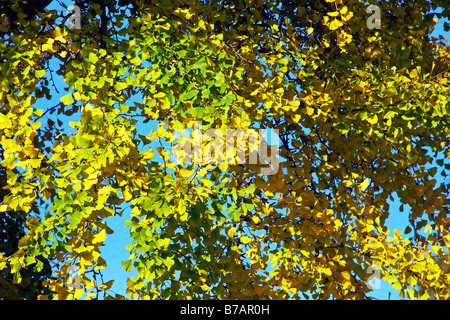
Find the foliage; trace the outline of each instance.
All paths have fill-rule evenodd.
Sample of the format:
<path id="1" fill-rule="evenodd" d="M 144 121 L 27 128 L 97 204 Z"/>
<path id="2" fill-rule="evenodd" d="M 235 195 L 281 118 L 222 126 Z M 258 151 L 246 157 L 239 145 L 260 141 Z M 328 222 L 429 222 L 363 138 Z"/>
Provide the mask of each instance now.
<path id="1" fill-rule="evenodd" d="M 110 219 L 130 206 L 131 218 L 125 223 L 131 237 L 130 258 L 121 264 L 128 271 L 135 269 L 138 276 L 127 279 L 127 294 L 134 299 L 258 299 L 315 298 L 362 299 L 368 297 L 368 268 L 375 264 L 383 273 L 383 278 L 409 298 L 429 298 L 425 288 L 431 288 L 437 298 L 449 298 L 450 277 L 434 263 L 434 256 L 447 254 L 450 243 L 448 185 L 437 180 L 437 174 L 446 175 L 449 168 L 449 45 L 431 35 L 438 18 L 447 18 L 450 10 L 448 1 L 381 1 L 381 29 L 367 28 L 367 3 L 359 0 L 269 1 L 258 0 L 214 1 L 167 1 L 123 1 L 115 6 L 109 2 L 80 1 L 82 24 L 81 30 L 64 28 L 58 12 L 47 10 L 32 18 L 19 14 L 13 28 L 3 28 L 4 40 L 0 45 L 0 142 L 5 157 L 0 163 L 7 173 L 6 195 L 0 208 L 4 212 L 19 212 L 26 215 L 27 234 L 21 238 L 17 252 L 0 257 L 0 268 L 7 266 L 20 284 L 20 271 L 42 257 L 55 263 L 54 277 L 46 280 L 53 293 L 40 298 L 67 299 L 94 298 L 111 287 L 112 281 L 101 283 L 94 277 L 107 266 L 100 249 L 113 230 L 108 226 Z M 190 127 L 200 119 L 203 129 L 224 129 L 274 128 L 280 130 L 279 171 L 274 175 L 261 175 L 265 163 L 242 165 L 170 162 L 170 150 L 164 147 L 174 141 L 173 131 Z M 389 230 L 385 223 L 392 213 L 389 204 L 396 195 L 408 210 L 409 226 L 404 230 Z M 51 100 L 54 73 L 64 78 L 66 88 L 60 103 L 45 110 L 37 107 Z M 81 288 L 66 285 L 71 265 L 79 267 Z M 138 132 L 138 120 L 158 122 L 153 132 Z M 55 71 L 49 65 L 55 58 L 60 62 Z M 70 122 L 61 121 L 63 116 L 73 116 Z M 443 13 L 434 12 L 439 5 Z"/>
<path id="2" fill-rule="evenodd" d="M 38 264 L 42 264 L 43 268 L 39 273 L 35 271 L 36 264 L 32 264 L 25 267 L 13 275 L 9 272 L 9 268 L 4 268 L 0 273 L 0 299 L 16 300 L 21 299 L 37 299 L 38 295 L 46 294 L 50 293 L 47 287 L 43 286 L 42 282 L 51 276 L 51 268 L 48 261 L 41 257 L 37 257 Z M 7 256 L 13 255 L 18 249 L 20 239 L 25 235 L 25 215 L 14 211 L 0 212 L 0 254 Z M 0 185 L 4 185 L 6 176 L 4 168 L 0 168 Z M 3 199 L 4 195 L 0 189 L 0 199 Z M 16 277 L 20 277 L 22 280 L 19 284 Z"/>

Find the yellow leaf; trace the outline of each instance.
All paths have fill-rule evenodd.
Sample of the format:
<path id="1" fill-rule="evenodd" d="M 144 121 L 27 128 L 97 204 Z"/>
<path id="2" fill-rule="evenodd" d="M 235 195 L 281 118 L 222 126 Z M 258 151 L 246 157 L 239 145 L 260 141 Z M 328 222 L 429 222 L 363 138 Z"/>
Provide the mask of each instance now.
<path id="1" fill-rule="evenodd" d="M 296 109 L 298 109 L 298 108 L 300 105 L 300 101 L 298 100 L 292 100 L 294 101 L 290 101 L 290 105 L 292 106 Z"/>
<path id="2" fill-rule="evenodd" d="M 183 168 L 180 171 L 180 175 L 183 177 L 187 177 L 193 174 L 191 173 L 194 173 L 194 170 L 191 170 Z"/>
<path id="3" fill-rule="evenodd" d="M 63 43 L 67 42 L 66 41 L 63 36 L 61 32 L 61 30 L 59 26 L 58 25 L 55 29 L 54 36 L 54 40 L 59 41 Z"/>
<path id="4" fill-rule="evenodd" d="M 339 15 L 339 12 L 335 11 L 336 12 L 328 12 L 327 14 L 330 16 L 335 17 Z"/>
<path id="5" fill-rule="evenodd" d="M 398 281 L 394 283 L 392 287 L 396 290 L 398 290 L 402 289 L 402 286 L 400 282 Z"/>
<path id="6" fill-rule="evenodd" d="M 441 247 L 437 245 L 431 245 L 432 250 L 437 254 L 439 254 L 441 250 Z"/>
<path id="7" fill-rule="evenodd" d="M 30 146 L 27 146 L 23 148 L 23 152 L 28 156 L 33 158 L 34 157 L 38 154 L 38 152 L 33 146 L 29 145 Z"/>
<path id="8" fill-rule="evenodd" d="M 201 288 L 203 291 L 207 291 L 211 290 L 211 287 L 207 286 L 209 285 L 203 284 L 201 287 Z"/>
<path id="9" fill-rule="evenodd" d="M 292 116 L 293 120 L 296 124 L 297 123 L 301 120 L 301 115 L 299 114 L 295 114 L 293 115 Z"/>
<path id="10" fill-rule="evenodd" d="M 208 188 L 211 188 L 212 186 L 212 181 L 211 181 L 207 179 L 203 179 L 202 181 L 204 185 Z"/>
<path id="11" fill-rule="evenodd" d="M 227 234 L 229 238 L 233 238 L 235 231 L 236 233 L 236 229 L 237 228 L 233 227 L 229 229 L 227 233 Z"/>
<path id="12" fill-rule="evenodd" d="M 12 124 L 9 118 L 5 115 L 0 113 L 0 129 L 11 128 Z"/>
<path id="13" fill-rule="evenodd" d="M 257 216 L 252 216 L 251 218 L 253 222 L 253 223 L 257 224 L 261 222 L 261 219 Z"/>
<path id="14" fill-rule="evenodd" d="M 351 276 L 349 272 L 347 271 L 345 271 L 341 273 L 342 277 L 348 281 L 350 281 Z"/>
<path id="15" fill-rule="evenodd" d="M 211 165 L 208 165 L 207 167 L 200 169 L 201 170 L 197 171 L 197 175 L 198 177 L 205 176 L 208 172 L 209 169 L 210 171 L 210 168 L 207 168 Z M 204 179 L 204 181 L 207 185 L 208 184 L 210 183 L 212 186 L 212 182 L 211 181 L 206 179 L 207 182 L 206 183 Z"/>
<path id="16" fill-rule="evenodd" d="M 130 192 L 126 189 L 122 191 L 123 195 L 125 201 L 130 201 L 132 198 L 132 196 Z"/>
<path id="17" fill-rule="evenodd" d="M 166 30 L 170 30 L 171 26 L 169 23 L 165 23 L 167 24 L 161 25 L 161 29 L 162 28 Z"/>
<path id="18" fill-rule="evenodd" d="M 330 30 L 335 30 L 339 28 L 343 25 L 342 21 L 335 19 L 334 20 L 330 22 L 327 26 L 328 26 Z"/>
<path id="19" fill-rule="evenodd" d="M 345 6 L 338 11 L 343 15 L 345 15 L 348 11 L 348 10 L 347 6 Z"/>
<path id="20" fill-rule="evenodd" d="M 30 122 L 30 125 L 33 129 L 37 129 L 41 127 L 41 123 L 39 122 Z"/>
<path id="21" fill-rule="evenodd" d="M 244 237 L 240 237 L 242 238 L 240 239 L 243 244 L 247 244 L 250 243 L 251 240 L 250 239 L 248 236 L 242 236 Z"/>
<path id="22" fill-rule="evenodd" d="M 429 300 L 430 298 L 429 294 L 427 293 L 429 292 L 425 292 L 422 296 L 419 297 L 419 300 Z"/>
<path id="23" fill-rule="evenodd" d="M 294 228 L 293 225 L 289 225 L 287 228 L 291 235 L 295 235 L 296 233 Z"/>
<path id="24" fill-rule="evenodd" d="M 378 116 L 375 114 L 374 116 L 366 119 L 366 121 L 367 121 L 372 124 L 374 124 L 378 122 Z"/>
<path id="25" fill-rule="evenodd" d="M 319 267 L 318 270 L 319 272 L 324 274 L 328 276 L 331 276 L 332 274 L 332 272 L 330 268 L 325 268 Z"/>
<path id="26" fill-rule="evenodd" d="M 314 114 L 314 108 L 307 106 L 306 107 L 306 111 L 308 115 L 310 115 Z"/>
<path id="27" fill-rule="evenodd" d="M 103 243 L 106 238 L 106 229 L 103 229 L 93 237 L 92 243 Z"/>
<path id="28" fill-rule="evenodd" d="M 362 191 L 366 190 L 370 183 L 369 179 L 367 177 L 359 186 L 360 190 Z"/>

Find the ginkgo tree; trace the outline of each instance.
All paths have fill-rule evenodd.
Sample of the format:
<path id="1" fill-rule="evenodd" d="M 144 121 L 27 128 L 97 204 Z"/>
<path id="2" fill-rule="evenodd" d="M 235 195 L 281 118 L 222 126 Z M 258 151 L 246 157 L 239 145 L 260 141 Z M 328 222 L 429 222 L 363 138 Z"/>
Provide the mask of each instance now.
<path id="1" fill-rule="evenodd" d="M 437 22 L 450 16 L 449 1 L 274 0 L 202 1 L 75 1 L 79 14 L 71 17 L 45 8 L 50 1 L 15 1 L 2 4 L 0 56 L 0 138 L 6 182 L 0 214 L 14 211 L 26 216 L 26 229 L 16 252 L 0 257 L 0 267 L 20 284 L 23 270 L 33 267 L 37 273 L 44 268 L 42 258 L 52 262 L 53 275 L 42 283 L 51 291 L 40 299 L 94 299 L 106 292 L 108 299 L 121 298 L 108 293 L 113 281 L 126 281 L 129 299 L 364 299 L 370 297 L 369 281 L 374 265 L 401 296 L 413 299 L 449 298 L 450 276 L 434 260 L 447 254 L 450 243 L 450 224 L 447 175 L 449 168 L 449 47 L 444 38 L 431 36 Z M 179 142 L 175 131 L 192 128 L 200 121 L 202 134 L 210 130 L 279 130 L 278 169 L 274 174 L 265 174 L 268 162 L 187 161 L 173 156 Z M 130 215 L 121 232 L 130 233 L 129 258 L 121 266 L 137 275 L 124 280 L 98 277 L 107 264 L 101 248 L 112 231 L 110 220 L 125 213 Z M 395 212 L 389 207 L 396 196 L 410 224 L 403 230 L 389 229 L 386 222 Z M 368 5 L 379 7 L 379 28 L 368 28 Z M 64 80 L 64 90 L 56 103 L 54 90 L 57 77 Z M 79 285 L 68 281 L 74 265 L 79 272 Z M 80 19 L 80 29 L 66 26 L 67 18 Z M 199 150 L 205 150 L 218 140 L 202 139 Z M 139 122 L 156 124 L 145 132 Z M 237 144 L 246 147 L 246 141 L 238 138 Z M 259 141 L 259 152 L 266 141 Z"/>

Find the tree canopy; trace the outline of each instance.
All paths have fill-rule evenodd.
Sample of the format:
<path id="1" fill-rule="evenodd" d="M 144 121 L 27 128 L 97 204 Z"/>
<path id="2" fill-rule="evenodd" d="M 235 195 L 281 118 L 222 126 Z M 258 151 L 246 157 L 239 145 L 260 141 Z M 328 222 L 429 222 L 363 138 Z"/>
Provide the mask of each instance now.
<path id="1" fill-rule="evenodd" d="M 106 238 L 114 232 L 108 223 L 113 216 L 130 215 L 121 232 L 130 233 L 129 259 L 121 263 L 127 272 L 135 269 L 137 276 L 126 279 L 128 297 L 134 299 L 368 299 L 370 270 L 374 265 L 403 297 L 426 299 L 432 295 L 439 299 L 449 298 L 450 277 L 434 260 L 447 254 L 450 244 L 449 185 L 444 181 L 450 167 L 449 132 L 450 108 L 449 82 L 450 48 L 445 38 L 431 35 L 438 21 L 450 17 L 450 3 L 446 0 L 361 1 L 357 0 L 266 0 L 76 1 L 73 14 L 45 8 L 51 1 L 10 1 L 1 2 L 0 33 L 0 136 L 3 197 L 0 207 L 0 218 L 17 212 L 25 220 L 16 249 L 0 253 L 0 267 L 18 284 L 25 282 L 24 269 L 40 273 L 52 262 L 52 275 L 46 274 L 40 299 L 94 299 L 105 293 L 109 299 L 124 298 L 108 293 L 114 279 L 103 279 L 100 272 L 108 267 L 101 250 Z M 200 122 L 200 150 L 213 149 L 216 158 L 221 155 L 219 140 L 206 138 L 208 130 L 244 132 L 262 129 L 278 131 L 277 165 L 261 161 L 265 138 L 258 142 L 259 161 L 187 161 L 173 156 L 179 142 L 175 132 L 193 127 Z M 396 196 L 410 224 L 403 230 L 390 230 L 385 221 L 395 213 L 389 205 Z M 78 287 L 68 281 L 73 265 L 80 271 Z M 371 16 L 369 5 L 376 5 L 381 17 Z M 80 28 L 66 26 L 69 19 L 80 23 Z M 236 144 L 245 148 L 246 142 L 240 135 Z"/>

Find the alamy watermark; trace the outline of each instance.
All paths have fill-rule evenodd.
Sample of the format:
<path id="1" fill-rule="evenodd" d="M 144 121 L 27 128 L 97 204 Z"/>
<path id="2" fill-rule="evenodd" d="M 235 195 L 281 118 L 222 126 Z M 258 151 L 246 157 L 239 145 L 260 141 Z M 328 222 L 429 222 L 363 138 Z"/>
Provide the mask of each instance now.
<path id="1" fill-rule="evenodd" d="M 370 290 L 377 289 L 381 289 L 381 278 L 382 280 L 381 272 L 379 268 L 373 265 L 371 267 L 370 265 L 366 271 L 368 273 L 372 275 L 367 279 L 367 285 Z"/>
<path id="2" fill-rule="evenodd" d="M 244 164 L 246 160 L 246 154 L 248 154 L 248 164 L 261 164 L 261 174 L 266 175 L 272 175 L 277 173 L 279 168 L 279 161 L 278 157 L 279 149 L 277 129 L 250 129 L 246 130 L 238 129 L 215 129 L 211 128 L 202 132 L 202 128 L 201 121 L 195 121 L 193 131 L 179 129 L 174 133 L 173 137 L 175 145 L 172 149 L 172 158 L 174 162 L 184 164 L 193 163 L 197 165 L 218 164 L 224 164 L 235 165 Z M 248 150 L 246 147 L 248 140 Z"/>
<path id="3" fill-rule="evenodd" d="M 72 265 L 67 268 L 67 274 L 68 274 L 67 278 L 65 282 L 69 290 L 77 289 L 81 289 L 81 282 L 80 271 L 79 267 L 75 265 Z"/>
<path id="4" fill-rule="evenodd" d="M 381 10 L 379 6 L 375 5 L 371 5 L 366 8 L 366 13 L 370 15 L 366 21 L 366 24 L 369 29 L 381 29 Z M 81 11 L 79 6 L 75 5 L 72 5 L 67 8 L 67 14 L 71 14 L 68 19 L 66 23 L 67 27 L 72 30 L 75 29 L 81 29 Z"/>
<path id="5" fill-rule="evenodd" d="M 72 30 L 75 29 L 81 29 L 81 11 L 79 6 L 75 5 L 72 5 L 67 8 L 67 14 L 73 13 L 69 17 L 66 23 L 67 27 Z"/>
<path id="6" fill-rule="evenodd" d="M 367 14 L 371 14 L 366 21 L 366 24 L 369 29 L 381 29 L 381 10 L 379 6 L 375 5 L 371 5 L 367 7 L 366 12 Z"/>

